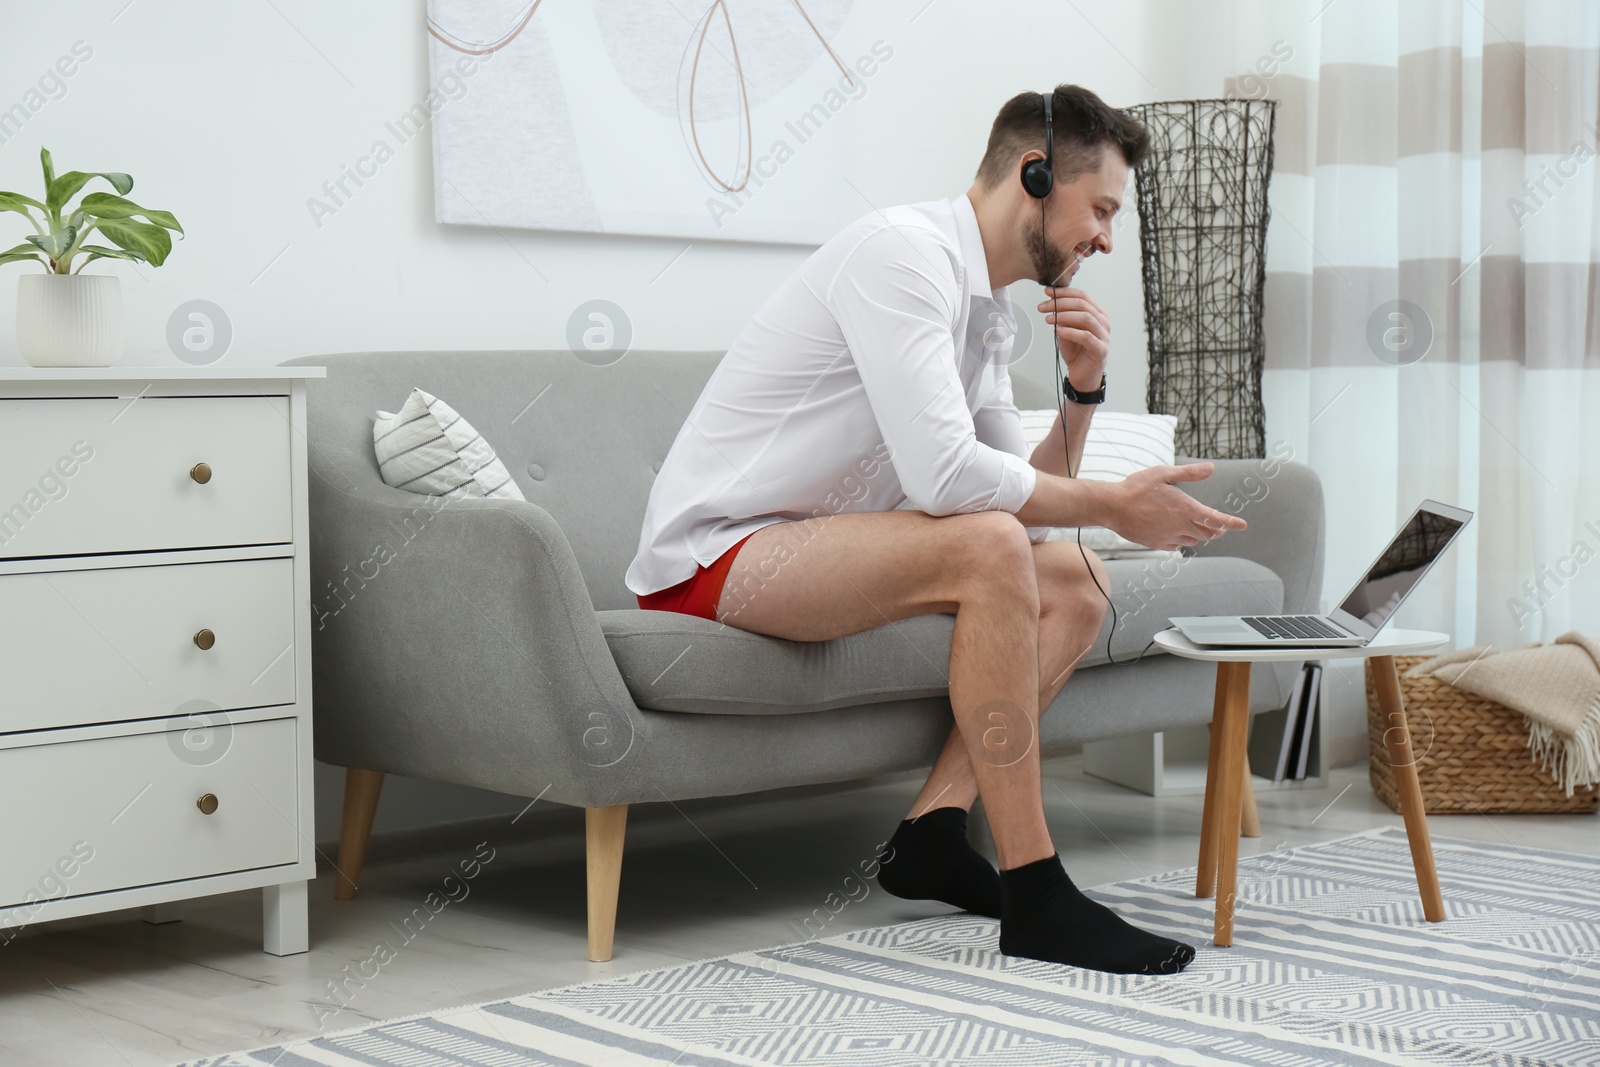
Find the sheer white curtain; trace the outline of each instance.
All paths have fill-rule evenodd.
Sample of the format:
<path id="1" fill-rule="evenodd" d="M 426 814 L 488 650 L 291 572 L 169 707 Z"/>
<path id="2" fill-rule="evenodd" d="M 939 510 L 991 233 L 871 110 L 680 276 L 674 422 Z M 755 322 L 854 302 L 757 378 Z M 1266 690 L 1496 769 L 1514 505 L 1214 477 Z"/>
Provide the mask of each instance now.
<path id="1" fill-rule="evenodd" d="M 1449 630 L 1458 644 L 1491 643 L 1510 648 L 1575 629 L 1600 635 L 1600 301 L 1597 128 L 1600 119 L 1600 4 L 1578 0 L 1461 0 L 1240 2 L 1208 5 L 1229 27 L 1230 68 L 1221 92 L 1279 100 L 1267 267 L 1265 395 L 1269 444 L 1286 441 L 1324 480 L 1329 519 L 1325 596 L 1338 599 L 1413 507 L 1427 496 L 1477 512 L 1467 532 L 1397 617 L 1398 624 Z"/>
<path id="2" fill-rule="evenodd" d="M 1480 501 L 1488 515 L 1479 536 L 1479 639 L 1500 642 L 1546 640 L 1571 629 L 1600 634 L 1600 367 L 1600 198 L 1600 162 L 1596 158 L 1600 81 L 1600 5 L 1582 0 L 1487 4 L 1484 10 L 1483 87 L 1481 234 L 1484 246 L 1479 303 Z"/>

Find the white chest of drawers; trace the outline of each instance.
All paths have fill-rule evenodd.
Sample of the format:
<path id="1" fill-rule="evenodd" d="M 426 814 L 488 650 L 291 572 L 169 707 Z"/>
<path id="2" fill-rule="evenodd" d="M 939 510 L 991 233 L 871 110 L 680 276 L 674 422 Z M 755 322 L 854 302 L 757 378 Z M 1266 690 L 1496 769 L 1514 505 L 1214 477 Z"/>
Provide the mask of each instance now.
<path id="1" fill-rule="evenodd" d="M 320 367 L 277 368 L 0 368 L 0 945 L 31 923 L 138 906 L 152 923 L 180 919 L 182 900 L 225 892 L 262 888 L 265 950 L 278 955 L 307 951 L 307 882 L 315 877 L 305 380 L 325 374 Z"/>

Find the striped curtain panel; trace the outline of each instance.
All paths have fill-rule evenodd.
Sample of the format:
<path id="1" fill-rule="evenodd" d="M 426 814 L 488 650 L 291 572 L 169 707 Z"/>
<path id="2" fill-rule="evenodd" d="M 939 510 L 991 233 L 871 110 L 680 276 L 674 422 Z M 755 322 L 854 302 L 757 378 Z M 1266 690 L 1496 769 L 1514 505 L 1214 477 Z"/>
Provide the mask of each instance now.
<path id="1" fill-rule="evenodd" d="M 1398 624 L 1450 631 L 1458 647 L 1483 642 L 1511 648 L 1575 629 L 1600 636 L 1600 177 L 1600 4 L 1585 0 L 1311 0 L 1290 2 L 1238 0 L 1216 10 L 1235 30 L 1224 94 L 1279 100 L 1267 259 L 1264 391 L 1268 445 L 1288 444 L 1324 481 L 1329 525 L 1324 596 L 1335 605 L 1411 510 L 1427 496 L 1477 512 L 1471 527 L 1398 615 Z"/>

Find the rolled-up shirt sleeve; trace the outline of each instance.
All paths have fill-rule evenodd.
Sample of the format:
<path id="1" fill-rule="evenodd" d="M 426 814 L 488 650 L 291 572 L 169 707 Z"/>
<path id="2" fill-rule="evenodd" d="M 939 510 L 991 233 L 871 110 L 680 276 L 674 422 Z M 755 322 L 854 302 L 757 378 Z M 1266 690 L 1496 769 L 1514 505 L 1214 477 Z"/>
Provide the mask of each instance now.
<path id="1" fill-rule="evenodd" d="M 980 440 L 958 373 L 954 334 L 961 289 L 952 257 L 934 233 L 900 225 L 866 237 L 844 261 L 823 297 L 841 330 L 905 494 L 913 507 L 935 516 L 983 510 L 1018 511 L 1033 493 L 1037 473 L 1024 457 Z"/>

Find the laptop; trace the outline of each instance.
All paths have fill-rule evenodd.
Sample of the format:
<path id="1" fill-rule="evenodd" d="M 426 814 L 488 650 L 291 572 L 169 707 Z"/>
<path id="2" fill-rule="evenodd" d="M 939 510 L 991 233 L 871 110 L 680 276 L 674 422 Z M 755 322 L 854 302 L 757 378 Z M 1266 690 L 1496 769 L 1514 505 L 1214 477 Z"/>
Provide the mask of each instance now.
<path id="1" fill-rule="evenodd" d="M 1424 499 L 1374 563 L 1333 612 L 1324 615 L 1207 616 L 1170 618 L 1170 623 L 1196 645 L 1239 647 L 1358 647 L 1368 645 L 1473 516 L 1470 511 Z"/>

